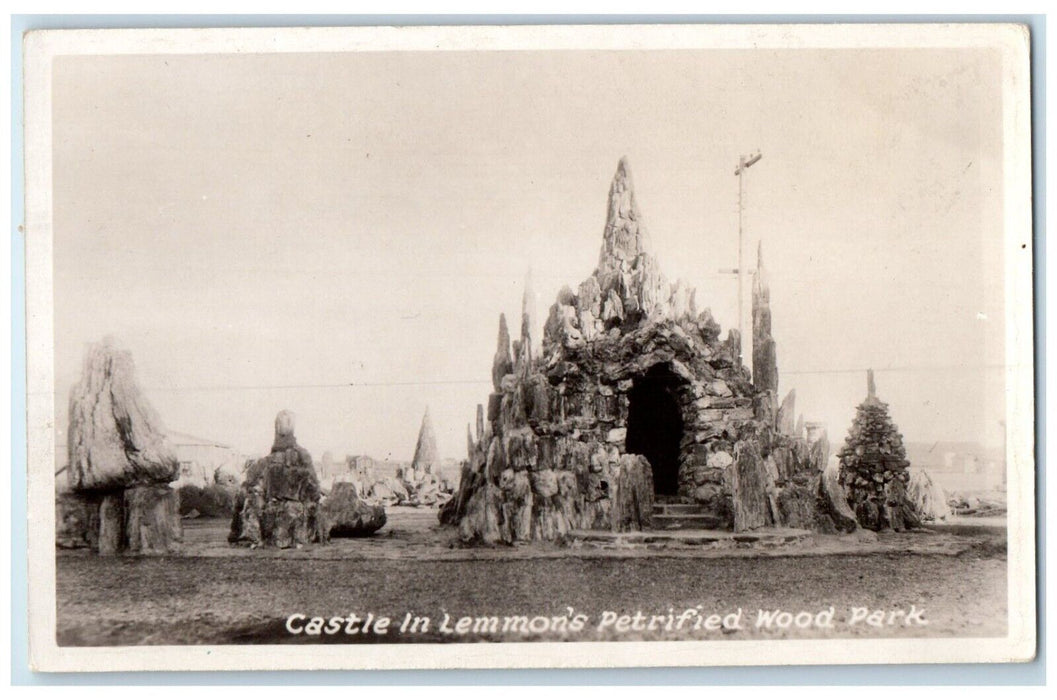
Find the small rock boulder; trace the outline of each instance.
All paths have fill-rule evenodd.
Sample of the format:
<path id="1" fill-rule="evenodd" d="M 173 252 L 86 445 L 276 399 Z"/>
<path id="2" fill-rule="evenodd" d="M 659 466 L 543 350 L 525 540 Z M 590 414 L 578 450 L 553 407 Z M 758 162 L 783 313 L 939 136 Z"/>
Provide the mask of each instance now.
<path id="1" fill-rule="evenodd" d="M 929 474 L 923 470 L 917 470 L 912 472 L 907 490 L 907 496 L 922 520 L 927 521 L 944 520 L 951 514 L 950 509 L 947 503 L 946 495 L 941 487 L 933 481 Z"/>
<path id="2" fill-rule="evenodd" d="M 369 504 L 359 497 L 355 485 L 349 482 L 337 482 L 330 493 L 323 501 L 321 505 L 329 530 L 330 537 L 363 537 L 371 535 L 385 525 L 387 520 L 384 507 L 380 505 Z"/>
<path id="3" fill-rule="evenodd" d="M 62 549 L 96 548 L 98 539 L 99 523 L 99 504 L 97 499 L 67 491 L 56 493 L 55 502 L 56 532 L 56 545 Z"/>

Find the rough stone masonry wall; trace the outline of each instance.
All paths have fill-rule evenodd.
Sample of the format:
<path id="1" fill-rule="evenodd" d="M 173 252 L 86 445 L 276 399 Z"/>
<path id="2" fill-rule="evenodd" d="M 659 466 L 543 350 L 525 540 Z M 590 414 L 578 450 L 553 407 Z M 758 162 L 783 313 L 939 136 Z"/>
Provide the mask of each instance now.
<path id="1" fill-rule="evenodd" d="M 819 480 L 827 455 L 811 454 L 804 440 L 778 432 L 779 423 L 790 423 L 791 398 L 783 411 L 776 406 L 777 367 L 766 369 L 767 386 L 755 387 L 740 360 L 740 339 L 733 329 L 720 341 L 720 329 L 708 309 L 698 311 L 694 291 L 681 281 L 669 285 L 647 247 L 647 233 L 635 199 L 626 162 L 621 160 L 610 189 L 606 224 L 598 267 L 575 291 L 564 287 L 549 310 L 540 357 L 534 356 L 530 328 L 531 308 L 523 308 L 520 339 L 511 341 L 505 317 L 501 316 L 487 409 L 479 405 L 475 431 L 468 434 L 468 455 L 457 494 L 441 511 L 441 521 L 458 525 L 464 541 L 560 540 L 572 529 L 636 530 L 649 528 L 653 497 L 653 471 L 644 457 L 626 453 L 630 395 L 638 379 L 657 366 L 674 379 L 674 394 L 683 423 L 678 462 L 678 494 L 682 501 L 697 503 L 729 528 L 741 529 L 806 523 L 814 517 Z M 756 340 L 774 363 L 768 308 L 765 321 L 754 324 L 760 335 Z M 756 294 L 756 317 L 767 302 L 766 295 Z M 766 289 L 761 270 L 755 289 Z"/>

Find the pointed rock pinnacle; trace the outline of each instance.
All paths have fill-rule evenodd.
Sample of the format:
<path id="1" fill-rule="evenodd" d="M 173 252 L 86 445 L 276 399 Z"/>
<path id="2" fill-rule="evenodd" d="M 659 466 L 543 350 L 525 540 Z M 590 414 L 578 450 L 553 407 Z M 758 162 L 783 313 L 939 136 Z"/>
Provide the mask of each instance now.
<path id="1" fill-rule="evenodd" d="M 439 461 L 437 452 L 436 441 L 428 406 L 423 416 L 411 468 L 414 473 L 420 469 L 428 473 L 433 472 Z"/>
<path id="2" fill-rule="evenodd" d="M 795 412 L 796 392 L 795 388 L 790 390 L 782 401 L 777 414 L 776 425 L 779 433 L 786 435 L 795 435 Z"/>
<path id="3" fill-rule="evenodd" d="M 771 312 L 769 304 L 769 291 L 762 262 L 762 242 L 758 248 L 757 267 L 753 274 L 754 278 L 752 297 L 752 371 L 755 389 L 759 392 L 770 390 L 777 395 L 778 385 L 778 375 L 776 355 L 776 345 L 771 333 Z"/>
<path id="4" fill-rule="evenodd" d="M 515 359 L 515 366 L 518 371 L 523 374 L 527 374 L 531 369 L 533 353 L 534 355 L 531 328 L 531 320 L 528 314 L 523 314 L 521 327 L 520 342 L 515 344 L 517 357 Z"/>
<path id="5" fill-rule="evenodd" d="M 534 289 L 532 268 L 530 267 L 526 274 L 522 302 L 522 309 L 523 327 L 527 321 L 527 324 L 530 334 L 534 339 L 538 331 L 537 322 L 537 308 L 538 300 Z M 532 340 L 530 349 L 533 355 L 538 354 L 538 342 Z M 523 336 L 522 343 L 524 346 L 526 340 Z"/>
<path id="6" fill-rule="evenodd" d="M 866 400 L 867 403 L 872 404 L 880 402 L 876 394 L 876 387 L 874 375 L 874 371 L 871 369 L 867 369 L 867 388 L 868 394 Z"/>
<path id="7" fill-rule="evenodd" d="M 537 299 L 533 285 L 533 274 L 531 266 L 526 272 L 522 302 L 522 313 L 530 318 L 534 322 L 536 314 L 536 309 Z"/>
<path id="8" fill-rule="evenodd" d="M 648 248 L 648 236 L 635 200 L 631 175 L 626 157 L 621 157 L 610 188 L 606 224 L 603 244 L 600 256 L 600 268 L 610 267 L 606 263 L 612 260 L 633 260 Z"/>
<path id="9" fill-rule="evenodd" d="M 500 318 L 496 353 L 494 357 L 493 364 L 492 374 L 494 389 L 497 393 L 500 389 L 502 378 L 513 371 L 513 361 L 511 349 L 510 337 L 505 316 L 505 314 L 501 314 Z"/>
<path id="10" fill-rule="evenodd" d="M 762 255 L 762 239 L 758 244 L 756 269 L 753 272 L 753 289 L 754 303 L 757 296 L 761 297 L 764 302 L 769 304 L 769 286 Z"/>

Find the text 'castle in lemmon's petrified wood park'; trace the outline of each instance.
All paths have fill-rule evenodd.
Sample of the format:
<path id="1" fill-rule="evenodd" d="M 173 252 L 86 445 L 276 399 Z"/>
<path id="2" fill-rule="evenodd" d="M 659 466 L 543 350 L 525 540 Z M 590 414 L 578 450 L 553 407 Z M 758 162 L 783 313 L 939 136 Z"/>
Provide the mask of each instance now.
<path id="1" fill-rule="evenodd" d="M 731 329 L 724 340 L 709 310 L 698 310 L 694 292 L 682 280 L 670 285 L 649 249 L 646 229 L 636 202 L 627 161 L 621 159 L 610 189 L 602 247 L 597 269 L 574 291 L 565 286 L 551 306 L 539 355 L 531 337 L 531 308 L 523 307 L 520 338 L 511 343 L 505 318 L 500 316 L 498 345 L 492 371 L 494 390 L 485 406 L 478 406 L 476 431 L 468 437 L 469 455 L 457 494 L 441 511 L 441 521 L 458 526 L 463 541 L 498 542 L 563 539 L 574 529 L 629 531 L 664 526 L 653 514 L 655 501 L 682 502 L 698 527 L 746 531 L 778 526 L 830 531 L 855 529 L 855 519 L 834 476 L 823 478 L 830 448 L 824 432 L 802 437 L 803 427 L 794 424 L 794 392 L 778 406 L 776 353 L 770 327 L 769 291 L 761 258 L 754 273 L 753 314 L 755 382 L 740 358 L 740 336 Z"/>

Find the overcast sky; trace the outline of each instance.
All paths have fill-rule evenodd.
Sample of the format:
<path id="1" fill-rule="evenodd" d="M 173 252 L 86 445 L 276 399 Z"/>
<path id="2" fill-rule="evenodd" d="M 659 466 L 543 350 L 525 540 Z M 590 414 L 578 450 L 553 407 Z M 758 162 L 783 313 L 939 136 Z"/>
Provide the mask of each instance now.
<path id="1" fill-rule="evenodd" d="M 824 421 L 839 444 L 865 391 L 865 368 L 876 369 L 878 389 L 908 441 L 969 440 L 1001 445 L 1003 328 L 1000 72 L 997 54 L 985 50 L 671 51 L 79 57 L 56 59 L 54 77 L 54 196 L 57 429 L 64 436 L 69 388 L 78 378 L 85 344 L 111 334 L 134 354 L 140 383 L 169 428 L 218 440 L 255 455 L 269 449 L 275 412 L 294 410 L 299 440 L 318 458 L 325 451 L 410 459 L 423 410 L 430 406 L 442 457 L 464 457 L 466 425 L 491 389 L 490 370 L 500 311 L 517 327 L 524 274 L 533 267 L 541 323 L 561 284 L 575 286 L 593 270 L 601 243 L 608 187 L 620 156 L 628 156 L 638 199 L 660 266 L 672 281 L 683 276 L 725 328 L 736 322 L 737 286 L 717 269 L 736 264 L 738 155 L 759 148 L 765 157 L 748 172 L 745 225 L 750 239 L 762 238 L 770 277 L 781 392 L 795 386 L 805 419 Z"/>

